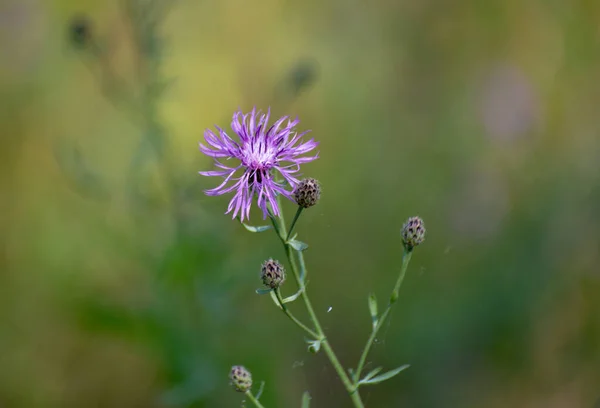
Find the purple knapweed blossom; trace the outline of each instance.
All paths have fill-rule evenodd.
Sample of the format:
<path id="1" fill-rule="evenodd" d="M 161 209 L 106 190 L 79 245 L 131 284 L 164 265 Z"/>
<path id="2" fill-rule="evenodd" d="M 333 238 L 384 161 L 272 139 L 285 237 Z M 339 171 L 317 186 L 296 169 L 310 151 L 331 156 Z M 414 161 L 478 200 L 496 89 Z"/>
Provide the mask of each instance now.
<path id="1" fill-rule="evenodd" d="M 253 198 L 256 194 L 258 207 L 262 210 L 264 219 L 268 214 L 268 204 L 276 217 L 281 212 L 276 200 L 277 193 L 293 201 L 293 189 L 299 182 L 296 176 L 300 169 L 300 164 L 315 160 L 319 155 L 299 157 L 313 150 L 318 144 L 314 139 L 304 142 L 300 139 L 308 132 L 297 133 L 293 130 L 300 120 L 290 120 L 288 116 L 282 117 L 269 127 L 270 108 L 265 115 L 255 109 L 244 115 L 240 109 L 233 114 L 231 128 L 238 136 L 240 141 L 236 142 L 226 134 L 224 130 L 216 126 L 218 135 L 209 129 L 205 130 L 204 137 L 210 148 L 200 143 L 200 151 L 214 159 L 216 166 L 223 170 L 198 172 L 202 175 L 223 177 L 224 181 L 217 187 L 204 192 L 211 197 L 235 191 L 235 195 L 230 202 L 226 214 L 233 211 L 233 218 L 240 214 L 241 220 L 248 218 Z M 225 165 L 220 159 L 228 160 L 232 159 L 239 160 L 239 163 L 229 166 Z M 277 173 L 281 175 L 284 181 L 277 181 Z"/>

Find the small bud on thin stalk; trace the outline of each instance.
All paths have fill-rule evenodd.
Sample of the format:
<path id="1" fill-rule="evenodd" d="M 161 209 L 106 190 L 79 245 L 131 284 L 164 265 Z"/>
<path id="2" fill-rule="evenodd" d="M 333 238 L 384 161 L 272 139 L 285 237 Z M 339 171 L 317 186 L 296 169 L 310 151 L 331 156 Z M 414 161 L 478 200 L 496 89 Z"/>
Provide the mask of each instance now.
<path id="1" fill-rule="evenodd" d="M 390 297 L 387 307 L 379 317 L 374 325 L 370 336 L 364 348 L 353 376 L 354 383 L 358 386 L 363 368 L 366 362 L 367 357 L 372 346 L 375 341 L 377 334 L 390 313 L 392 306 L 399 298 L 399 291 L 405 277 L 406 273 L 412 254 L 413 248 L 423 242 L 425 237 L 425 227 L 422 219 L 418 217 L 411 217 L 405 223 L 402 228 L 401 232 L 404 249 L 402 258 L 400 271 L 395 285 Z"/>
<path id="2" fill-rule="evenodd" d="M 411 250 L 423 242 L 425 238 L 425 234 L 426 230 L 423 221 L 420 217 L 416 216 L 408 219 L 403 226 L 401 232 L 403 243 L 405 247 L 409 250 Z"/>
<path id="3" fill-rule="evenodd" d="M 285 241 L 289 241 L 297 221 L 304 209 L 309 208 L 317 204 L 320 198 L 321 190 L 320 184 L 315 178 L 305 178 L 298 183 L 293 192 L 294 200 L 298 204 L 298 208 L 290 226 L 290 228 Z"/>
<path id="4" fill-rule="evenodd" d="M 241 366 L 233 366 L 231 369 L 230 376 L 231 384 L 237 392 L 246 392 L 250 390 L 252 386 L 252 378 L 251 374 L 245 367 Z"/>

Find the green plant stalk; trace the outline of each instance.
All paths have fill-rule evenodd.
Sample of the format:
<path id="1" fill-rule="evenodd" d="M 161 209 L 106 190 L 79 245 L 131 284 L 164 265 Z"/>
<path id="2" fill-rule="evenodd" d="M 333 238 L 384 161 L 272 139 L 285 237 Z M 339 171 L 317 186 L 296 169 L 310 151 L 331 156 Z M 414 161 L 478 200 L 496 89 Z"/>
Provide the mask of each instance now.
<path id="1" fill-rule="evenodd" d="M 265 408 L 251 392 L 250 390 L 249 390 L 245 392 L 245 394 L 252 403 L 258 408 Z"/>
<path id="2" fill-rule="evenodd" d="M 290 241 L 289 240 L 293 232 L 294 227 L 302 212 L 304 208 L 300 206 L 298 206 L 298 208 L 290 226 L 289 232 L 287 234 L 286 241 Z"/>
<path id="3" fill-rule="evenodd" d="M 274 289 L 278 301 L 281 307 L 283 312 L 297 325 L 315 339 L 319 339 L 319 335 L 301 322 L 290 312 L 283 302 L 279 289 Z"/>
<path id="4" fill-rule="evenodd" d="M 301 265 L 301 270 L 299 271 L 294 255 L 294 250 L 287 242 L 287 233 L 283 214 L 281 211 L 278 221 L 278 228 L 275 228 L 282 242 L 294 276 L 299 287 L 302 291 L 300 296 L 303 300 L 318 337 L 327 356 L 336 371 L 356 408 L 364 408 L 364 405 L 358 392 L 355 384 L 351 381 L 336 355 L 327 339 L 314 310 L 307 293 L 304 280 L 307 274 L 302 251 L 296 251 L 299 260 Z M 279 195 L 277 198 L 280 210 L 281 204 Z M 272 218 L 273 223 L 276 223 L 275 218 Z"/>
<path id="5" fill-rule="evenodd" d="M 366 359 L 378 333 L 389 314 L 392 306 L 398 298 L 399 290 L 405 277 L 408 265 L 412 255 L 412 250 L 405 248 L 402 259 L 401 269 L 394 288 L 390 297 L 388 305 L 377 321 L 377 324 L 373 328 L 370 336 L 363 350 L 353 377 L 355 387 L 358 388 L 358 383 L 360 380 L 360 376 L 365 364 Z"/>

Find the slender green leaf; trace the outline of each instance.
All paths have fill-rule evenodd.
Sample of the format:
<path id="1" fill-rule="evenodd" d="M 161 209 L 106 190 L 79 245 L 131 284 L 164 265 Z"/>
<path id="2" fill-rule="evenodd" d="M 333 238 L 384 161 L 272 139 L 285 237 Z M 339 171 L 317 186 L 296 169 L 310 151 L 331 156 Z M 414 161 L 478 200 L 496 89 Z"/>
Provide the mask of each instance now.
<path id="1" fill-rule="evenodd" d="M 283 303 L 289 303 L 294 301 L 302 294 L 303 290 L 303 288 L 300 288 L 296 293 L 287 297 L 283 299 Z"/>
<path id="2" fill-rule="evenodd" d="M 395 376 L 401 372 L 409 367 L 409 365 L 404 365 L 372 378 L 368 379 L 364 379 L 358 382 L 362 385 L 371 384 L 377 384 L 387 380 Z"/>
<path id="3" fill-rule="evenodd" d="M 367 381 L 371 379 L 380 372 L 383 368 L 384 367 L 377 367 L 371 371 L 364 377 L 362 381 Z"/>
<path id="4" fill-rule="evenodd" d="M 273 289 L 271 292 L 271 299 L 273 299 L 273 303 L 275 303 L 275 307 L 276 306 L 281 309 L 281 305 L 279 303 L 279 299 L 277 299 L 277 295 Z"/>
<path id="5" fill-rule="evenodd" d="M 309 408 L 310 404 L 311 397 L 308 391 L 305 391 L 303 394 L 302 399 L 301 408 Z"/>
<path id="6" fill-rule="evenodd" d="M 308 245 L 306 243 L 294 239 L 287 242 L 293 248 L 298 251 L 303 251 L 308 248 Z"/>
<path id="7" fill-rule="evenodd" d="M 372 292 L 369 296 L 368 301 L 369 308 L 372 321 L 373 328 L 377 327 L 378 319 L 378 308 L 377 301 L 375 296 Z"/>
<path id="8" fill-rule="evenodd" d="M 251 232 L 255 232 L 255 233 L 259 232 L 263 232 L 268 230 L 273 227 L 271 226 L 273 225 L 254 226 L 249 225 L 242 222 L 242 224 L 245 228 L 247 230 Z"/>
<path id="9" fill-rule="evenodd" d="M 273 292 L 273 290 L 271 289 L 263 288 L 259 288 L 261 289 L 256 289 L 256 293 L 260 295 L 268 294 Z"/>
<path id="10" fill-rule="evenodd" d="M 258 391 L 255 396 L 256 400 L 259 400 L 263 392 L 265 384 L 265 381 L 262 381 Z"/>

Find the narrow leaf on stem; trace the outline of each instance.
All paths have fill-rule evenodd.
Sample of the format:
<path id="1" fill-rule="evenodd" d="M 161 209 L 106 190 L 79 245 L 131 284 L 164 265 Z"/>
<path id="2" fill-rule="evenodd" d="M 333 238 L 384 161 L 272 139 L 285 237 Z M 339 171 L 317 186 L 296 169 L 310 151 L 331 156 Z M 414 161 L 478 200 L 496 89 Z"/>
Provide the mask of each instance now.
<path id="1" fill-rule="evenodd" d="M 256 399 L 259 400 L 263 392 L 265 385 L 265 381 L 262 381 L 258 391 L 255 396 Z"/>
<path id="2" fill-rule="evenodd" d="M 287 242 L 293 248 L 298 251 L 303 251 L 307 249 L 308 248 L 308 244 L 304 243 L 304 242 L 293 239 L 293 240 Z"/>
<path id="3" fill-rule="evenodd" d="M 276 306 L 280 309 L 282 309 L 282 305 L 281 305 L 276 293 L 272 290 L 271 292 L 270 290 L 270 295 L 272 299 Z"/>
<path id="4" fill-rule="evenodd" d="M 366 377 L 358 383 L 362 385 L 371 384 L 377 384 L 387 380 L 395 376 L 401 372 L 409 367 L 409 365 L 404 365 L 372 378 L 368 379 Z"/>
<path id="5" fill-rule="evenodd" d="M 270 289 L 262 288 L 258 288 L 260 289 L 256 289 L 256 293 L 260 295 L 268 294 L 273 292 L 273 290 L 269 288 Z"/>
<path id="6" fill-rule="evenodd" d="M 287 297 L 283 299 L 283 303 L 289 303 L 295 301 L 302 293 L 304 289 L 305 288 L 300 288 L 296 293 Z"/>
<path id="7" fill-rule="evenodd" d="M 272 228 L 272 226 L 271 225 L 255 226 L 249 225 L 245 223 L 241 222 L 245 229 L 251 232 L 257 233 L 266 231 Z"/>
<path id="8" fill-rule="evenodd" d="M 384 367 L 377 367 L 368 373 L 361 381 L 367 381 L 371 379 L 380 372 L 383 368 Z"/>

